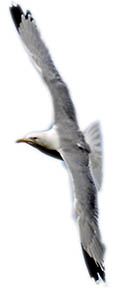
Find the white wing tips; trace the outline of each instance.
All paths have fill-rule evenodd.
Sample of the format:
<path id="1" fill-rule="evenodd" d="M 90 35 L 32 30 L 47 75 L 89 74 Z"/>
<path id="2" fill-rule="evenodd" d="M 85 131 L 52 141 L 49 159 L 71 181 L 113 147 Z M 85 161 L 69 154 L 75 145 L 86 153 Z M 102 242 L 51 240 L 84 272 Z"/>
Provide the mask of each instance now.
<path id="1" fill-rule="evenodd" d="M 22 17 L 23 15 L 25 19 L 30 19 L 28 20 L 33 21 L 33 18 L 31 12 L 28 10 L 27 10 L 25 15 L 21 7 L 21 6 L 15 3 L 11 3 L 13 4 L 10 6 L 10 11 L 13 21 L 18 32 L 19 32 L 20 25 L 22 21 Z"/>
<path id="2" fill-rule="evenodd" d="M 96 185 L 97 190 L 100 190 L 102 183 L 102 166 L 103 156 L 102 141 L 102 137 L 100 123 L 97 121 L 88 126 L 88 127 L 84 132 L 85 139 L 88 144 L 89 144 L 91 151 L 91 152 L 89 155 L 89 164 L 91 171 L 93 177 Z"/>

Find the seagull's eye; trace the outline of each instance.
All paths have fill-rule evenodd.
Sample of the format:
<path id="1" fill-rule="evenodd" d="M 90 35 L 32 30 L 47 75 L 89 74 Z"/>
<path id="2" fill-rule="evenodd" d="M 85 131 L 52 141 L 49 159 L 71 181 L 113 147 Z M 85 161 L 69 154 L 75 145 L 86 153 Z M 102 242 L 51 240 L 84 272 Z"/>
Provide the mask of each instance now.
<path id="1" fill-rule="evenodd" d="M 37 140 L 37 139 L 36 135 L 35 137 L 30 137 L 31 140 Z"/>

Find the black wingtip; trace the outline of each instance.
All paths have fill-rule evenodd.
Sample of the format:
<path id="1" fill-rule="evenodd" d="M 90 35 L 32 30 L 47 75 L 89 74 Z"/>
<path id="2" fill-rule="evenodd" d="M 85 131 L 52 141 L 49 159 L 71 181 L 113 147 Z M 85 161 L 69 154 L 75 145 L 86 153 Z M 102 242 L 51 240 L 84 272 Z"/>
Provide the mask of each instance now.
<path id="1" fill-rule="evenodd" d="M 25 17 L 27 20 L 30 15 L 30 21 L 33 21 L 34 20 L 30 11 L 28 10 L 27 9 Z"/>
<path id="2" fill-rule="evenodd" d="M 18 32 L 19 32 L 19 28 L 21 21 L 21 16 L 24 15 L 23 11 L 20 6 L 21 5 L 16 4 L 12 4 L 10 8 L 10 12 L 15 25 Z"/>
<path id="3" fill-rule="evenodd" d="M 93 258 L 89 256 L 87 252 L 84 249 L 82 245 L 81 243 L 81 245 L 83 252 L 83 253 L 85 260 L 86 265 L 88 269 L 89 273 L 92 278 L 94 278 L 95 281 L 98 281 L 101 276 L 101 278 L 105 283 L 105 275 L 104 266 L 102 270 L 99 264 L 97 265 Z"/>

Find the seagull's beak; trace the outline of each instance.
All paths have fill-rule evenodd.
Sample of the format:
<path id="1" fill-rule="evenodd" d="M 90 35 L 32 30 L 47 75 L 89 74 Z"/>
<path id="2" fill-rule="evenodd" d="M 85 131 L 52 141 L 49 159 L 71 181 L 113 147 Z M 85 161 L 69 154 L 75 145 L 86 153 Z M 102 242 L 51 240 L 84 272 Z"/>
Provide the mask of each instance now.
<path id="1" fill-rule="evenodd" d="M 32 141 L 29 139 L 23 138 L 19 138 L 21 139 L 17 139 L 16 142 L 16 143 L 20 143 L 24 142 L 25 143 L 32 144 Z"/>

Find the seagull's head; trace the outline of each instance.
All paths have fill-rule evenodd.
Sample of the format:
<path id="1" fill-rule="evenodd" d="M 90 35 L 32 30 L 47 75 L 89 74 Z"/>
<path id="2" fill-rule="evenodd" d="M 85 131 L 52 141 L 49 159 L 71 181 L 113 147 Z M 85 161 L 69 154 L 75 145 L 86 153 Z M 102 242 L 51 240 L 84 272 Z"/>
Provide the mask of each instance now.
<path id="1" fill-rule="evenodd" d="M 55 147 L 54 146 L 56 142 L 58 146 L 56 135 L 55 137 L 54 133 L 54 129 L 52 129 L 47 131 L 43 131 L 39 132 L 41 131 L 33 132 L 29 133 L 22 138 L 21 138 L 17 140 L 16 139 L 16 143 L 26 143 L 42 151 L 42 148 L 47 149 L 54 150 L 57 148 Z"/>
<path id="2" fill-rule="evenodd" d="M 39 149 L 40 147 L 40 145 L 41 147 L 43 143 L 42 142 L 42 138 L 40 137 L 40 133 L 38 132 L 36 133 L 34 133 L 28 134 L 22 138 L 17 139 L 16 142 L 17 143 L 26 143 L 34 147 Z"/>
<path id="3" fill-rule="evenodd" d="M 54 135 L 54 133 L 53 128 L 51 131 L 43 132 L 33 132 L 28 134 L 22 138 L 21 138 L 17 140 L 16 139 L 16 143 L 26 143 L 37 149 L 42 152 L 50 156 L 52 156 L 58 159 L 61 159 L 62 161 L 62 158 L 57 150 L 57 146 L 54 145 L 59 145 L 57 138 Z M 54 136 L 54 140 L 53 138 Z"/>

